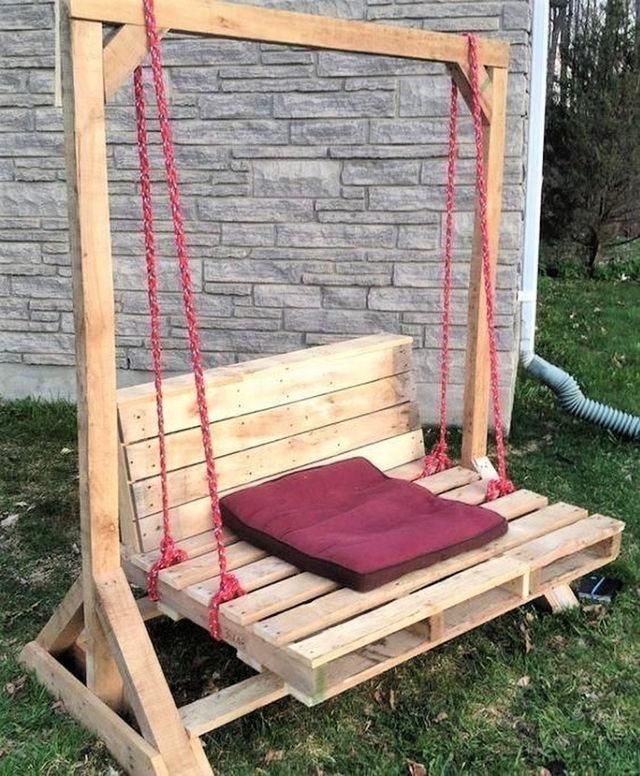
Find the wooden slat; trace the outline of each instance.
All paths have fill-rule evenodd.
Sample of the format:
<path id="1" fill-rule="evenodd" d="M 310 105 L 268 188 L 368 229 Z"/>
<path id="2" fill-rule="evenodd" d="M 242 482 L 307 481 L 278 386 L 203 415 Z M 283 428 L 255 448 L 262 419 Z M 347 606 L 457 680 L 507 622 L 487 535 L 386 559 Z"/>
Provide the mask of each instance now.
<path id="1" fill-rule="evenodd" d="M 175 566 L 162 570 L 159 575 L 164 583 L 178 590 L 182 590 L 186 587 L 218 574 L 219 568 L 217 552 L 212 552 L 185 561 Z M 228 569 L 232 570 L 248 564 L 267 556 L 266 552 L 246 542 L 239 541 L 229 547 L 226 554 Z"/>
<path id="2" fill-rule="evenodd" d="M 435 495 L 441 494 L 454 488 L 460 487 L 475 481 L 481 477 L 471 469 L 459 466 L 455 466 L 440 473 L 416 480 L 416 484 L 425 488 Z"/>
<path id="3" fill-rule="evenodd" d="M 411 338 L 385 334 L 380 334 L 217 368 L 205 371 L 206 394 L 211 422 L 293 402 L 408 371 L 411 364 Z M 158 435 L 153 382 L 118 390 L 118 408 L 122 438 L 126 444 Z M 188 374 L 166 379 L 163 383 L 166 433 L 199 425 L 193 377 Z"/>
<path id="4" fill-rule="evenodd" d="M 279 581 L 299 574 L 299 570 L 294 566 L 275 556 L 269 555 L 263 558 L 236 569 L 234 573 L 240 584 L 247 594 L 246 598 L 252 591 L 268 587 L 274 587 Z M 214 593 L 218 591 L 219 577 L 215 576 L 192 585 L 185 590 L 186 595 L 194 601 L 208 607 Z"/>
<path id="5" fill-rule="evenodd" d="M 340 587 L 336 582 L 308 572 L 304 572 L 283 581 L 265 588 L 260 589 L 225 605 L 225 616 L 237 623 L 246 625 L 268 617 L 272 615 L 328 593 Z"/>
<path id="6" fill-rule="evenodd" d="M 184 706 L 179 711 L 183 723 L 190 736 L 200 736 L 288 695 L 285 683 L 276 675 L 268 671 L 257 675 Z"/>
<path id="7" fill-rule="evenodd" d="M 527 573 L 527 564 L 513 557 L 501 556 L 460 572 L 454 576 L 356 617 L 346 622 L 324 630 L 316 635 L 290 645 L 286 649 L 288 654 L 311 668 L 319 666 L 396 631 L 425 619 L 435 612 L 439 612 L 473 596 L 511 581 Z"/>
<path id="8" fill-rule="evenodd" d="M 216 455 L 220 457 L 322 427 L 388 408 L 415 399 L 415 388 L 411 373 L 406 372 L 401 374 L 303 400 L 213 423 L 212 430 Z M 169 471 L 199 463 L 204 460 L 200 427 L 169 434 L 166 439 L 167 466 Z M 129 480 L 135 481 L 159 474 L 159 443 L 156 437 L 126 446 Z M 316 391 L 323 387 L 318 385 Z"/>
<path id="9" fill-rule="evenodd" d="M 488 481 L 483 479 L 479 479 L 474 482 L 452 490 L 442 494 L 442 497 L 455 501 L 469 505 L 481 505 L 485 500 Z"/>
<path id="10" fill-rule="evenodd" d="M 403 596 L 432 583 L 445 576 L 453 574 L 547 533 L 558 527 L 572 523 L 585 517 L 586 510 L 566 504 L 555 504 L 521 518 L 510 525 L 508 532 L 497 540 L 424 569 L 413 572 L 367 593 L 359 593 L 344 587 L 310 603 L 285 612 L 254 625 L 254 632 L 269 643 L 281 645 L 303 637 L 396 598 Z M 493 505 L 497 512 L 500 506 L 497 500 Z M 222 607 L 221 615 L 226 617 L 226 607 Z M 532 505 L 535 510 L 536 499 L 533 493 Z M 512 505 L 508 505 L 508 515 Z"/>
<path id="11" fill-rule="evenodd" d="M 65 709 L 83 725 L 100 737 L 117 762 L 131 773 L 141 776 L 169 776 L 160 754 L 123 720 L 77 679 L 41 646 L 35 642 L 30 642 L 21 652 L 20 659 L 26 667 L 35 672 L 38 679 L 51 693 L 55 698 L 62 700 Z"/>
<path id="12" fill-rule="evenodd" d="M 189 558 L 194 558 L 209 552 L 217 546 L 213 530 L 204 533 L 196 535 L 177 542 L 178 548 L 186 552 Z M 148 572 L 156 561 L 160 558 L 161 553 L 159 548 L 146 553 L 130 555 L 130 561 L 143 571 Z M 222 532 L 222 541 L 225 546 L 230 546 L 238 541 L 238 537 L 231 532 L 228 528 L 223 527 Z"/>
<path id="13" fill-rule="evenodd" d="M 513 558 L 528 564 L 531 568 L 539 568 L 563 556 L 580 550 L 621 532 L 624 528 L 624 524 L 617 520 L 601 515 L 594 515 L 585 520 L 565 527 L 512 550 L 508 554 Z"/>
<path id="14" fill-rule="evenodd" d="M 339 19 L 334 18 L 205 0 L 189 0 L 178 4 L 171 0 L 155 0 L 157 26 L 189 32 L 260 41 L 421 59 L 448 62 L 463 62 L 466 57 L 466 39 L 460 35 Z M 143 26 L 144 22 L 142 8 L 128 0 L 67 0 L 72 17 Z M 508 43 L 481 38 L 479 45 L 479 59 L 482 64 L 506 67 L 508 61 Z"/>

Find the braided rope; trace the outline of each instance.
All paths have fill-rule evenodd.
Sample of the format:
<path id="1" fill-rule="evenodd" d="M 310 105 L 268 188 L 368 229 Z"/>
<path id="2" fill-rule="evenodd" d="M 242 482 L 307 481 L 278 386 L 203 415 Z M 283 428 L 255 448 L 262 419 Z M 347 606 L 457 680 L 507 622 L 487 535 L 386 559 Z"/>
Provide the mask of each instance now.
<path id="1" fill-rule="evenodd" d="M 187 559 L 187 554 L 178 548 L 171 532 L 168 492 L 166 452 L 166 441 L 163 406 L 162 373 L 161 318 L 158 294 L 158 276 L 151 191 L 150 170 L 143 69 L 138 66 L 134 72 L 134 95 L 135 101 L 142 209 L 143 217 L 148 297 L 151 323 L 151 345 L 155 390 L 155 397 L 158 431 L 163 533 L 160 545 L 160 557 L 153 565 L 148 574 L 148 594 L 152 601 L 158 601 L 158 577 L 161 570 Z"/>
<path id="2" fill-rule="evenodd" d="M 170 204 L 175 242 L 195 385 L 198 412 L 205 458 L 208 490 L 212 508 L 213 530 L 216 543 L 219 569 L 219 587 L 210 604 L 209 621 L 211 634 L 215 639 L 220 639 L 219 608 L 221 604 L 244 593 L 236 577 L 228 569 L 218 492 L 218 485 L 208 411 L 200 337 L 195 306 L 195 298 L 188 252 L 171 124 L 163 72 L 162 56 L 153 0 L 143 0 L 144 14 L 158 114 L 161 139 Z M 164 503 L 166 498 L 166 481 L 163 487 L 163 539 L 166 551 L 161 547 L 161 563 L 172 561 L 172 541 L 168 525 L 168 509 L 166 521 L 164 515 Z M 147 135 L 146 131 L 142 134 L 146 152 Z M 161 475 L 166 479 L 166 465 Z M 153 223 L 145 221 L 145 229 Z M 144 111 L 144 99 L 140 105 Z M 152 207 L 147 196 L 149 209 Z M 148 176 L 148 159 L 147 155 L 147 180 Z"/>
<path id="3" fill-rule="evenodd" d="M 478 52 L 478 39 L 474 34 L 468 34 L 468 57 L 470 72 L 473 126 L 476 150 L 476 183 L 479 205 L 481 233 L 481 249 L 482 271 L 486 305 L 486 315 L 489 349 L 491 396 L 494 418 L 498 472 L 498 478 L 490 481 L 487 488 L 487 501 L 515 491 L 515 487 L 508 477 L 504 428 L 499 385 L 499 370 L 497 340 L 495 321 L 495 297 L 492 278 L 488 216 L 488 208 L 484 153 L 484 132 L 480 99 Z"/>
<path id="4" fill-rule="evenodd" d="M 428 476 L 449 468 L 454 464 L 448 454 L 447 425 L 449 374 L 450 370 L 450 330 L 451 308 L 453 251 L 455 219 L 455 184 L 458 149 L 458 87 L 452 79 L 451 86 L 446 201 L 446 213 L 445 246 L 443 256 L 443 280 L 441 300 L 442 319 L 441 328 L 442 334 L 441 349 L 440 396 L 440 420 L 439 439 L 424 459 L 424 466 L 420 477 Z"/>

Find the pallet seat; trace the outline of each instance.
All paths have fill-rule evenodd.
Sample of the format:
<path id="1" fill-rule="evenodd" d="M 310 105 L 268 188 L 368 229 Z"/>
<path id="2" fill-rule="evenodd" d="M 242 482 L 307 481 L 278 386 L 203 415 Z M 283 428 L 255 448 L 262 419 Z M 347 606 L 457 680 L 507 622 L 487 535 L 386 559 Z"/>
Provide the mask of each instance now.
<path id="1" fill-rule="evenodd" d="M 619 551 L 622 522 L 564 503 L 550 504 L 545 496 L 524 489 L 486 504 L 486 479 L 471 469 L 458 466 L 416 482 L 432 493 L 461 503 L 487 506 L 509 521 L 509 531 L 494 541 L 362 593 L 298 568 L 226 532 L 227 559 L 247 594 L 220 607 L 222 637 L 236 649 L 239 658 L 263 673 L 220 698 L 197 701 L 181 711 L 187 728 L 200 734 L 288 693 L 310 706 L 337 694 L 498 615 L 554 590 L 614 559 Z M 408 337 L 380 334 L 211 370 L 206 375 L 220 483 L 221 495 L 306 467 L 361 455 L 395 478 L 413 479 L 420 473 L 424 451 Z M 187 618 L 207 628 L 209 602 L 217 589 L 218 579 L 192 378 L 178 377 L 166 381 L 167 450 L 173 531 L 190 558 L 159 573 L 161 609 L 175 618 Z M 120 488 L 123 563 L 130 582 L 144 587 L 147 573 L 158 556 L 161 523 L 153 385 L 120 390 L 118 400 L 122 474 Z"/>

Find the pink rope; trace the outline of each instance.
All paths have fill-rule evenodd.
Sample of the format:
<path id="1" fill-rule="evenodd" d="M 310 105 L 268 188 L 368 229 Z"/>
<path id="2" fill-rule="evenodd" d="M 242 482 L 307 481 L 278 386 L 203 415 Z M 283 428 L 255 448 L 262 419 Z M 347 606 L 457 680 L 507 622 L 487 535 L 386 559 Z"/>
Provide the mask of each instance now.
<path id="1" fill-rule="evenodd" d="M 428 476 L 450 468 L 454 464 L 448 454 L 448 433 L 447 424 L 449 375 L 450 371 L 450 331 L 453 253 L 455 218 L 455 184 L 458 149 L 458 89 L 453 79 L 451 83 L 446 205 L 445 249 L 443 255 L 443 279 L 441 305 L 442 315 L 441 367 L 440 378 L 440 422 L 439 439 L 424 459 L 424 466 L 420 477 Z"/>
<path id="2" fill-rule="evenodd" d="M 187 559 L 187 553 L 178 548 L 171 533 L 167 478 L 166 441 L 163 406 L 162 375 L 161 319 L 158 292 L 157 257 L 155 243 L 148 148 L 148 137 L 142 68 L 137 67 L 134 72 L 134 91 L 137 126 L 137 142 L 139 158 L 141 196 L 143 217 L 148 297 L 151 322 L 151 346 L 155 388 L 155 397 L 158 431 L 162 509 L 163 534 L 160 545 L 160 557 L 153 565 L 148 574 L 148 593 L 151 600 L 158 601 L 158 577 L 161 570 Z"/>
<path id="3" fill-rule="evenodd" d="M 243 590 L 236 577 L 229 571 L 223 537 L 222 519 L 219 502 L 217 477 L 206 395 L 206 391 L 194 292 L 188 252 L 168 103 L 164 79 L 162 57 L 153 0 L 143 0 L 144 14 L 159 121 L 161 139 L 169 196 L 175 242 L 196 392 L 197 403 L 206 467 L 207 484 L 212 510 L 213 528 L 219 564 L 219 590 L 212 598 L 209 614 L 209 623 L 212 637 L 220 639 L 219 608 L 221 604 L 243 594 Z M 171 535 L 168 529 L 168 511 L 165 525 L 164 512 L 164 501 L 168 501 L 165 482 L 163 489 L 163 540 L 165 547 L 161 549 L 160 563 L 177 562 L 173 553 Z M 142 135 L 146 152 L 147 138 L 146 123 Z M 153 228 L 153 222 L 145 220 L 145 230 Z M 140 105 L 144 111 L 144 99 Z M 147 180 L 148 176 L 148 158 L 147 154 Z"/>

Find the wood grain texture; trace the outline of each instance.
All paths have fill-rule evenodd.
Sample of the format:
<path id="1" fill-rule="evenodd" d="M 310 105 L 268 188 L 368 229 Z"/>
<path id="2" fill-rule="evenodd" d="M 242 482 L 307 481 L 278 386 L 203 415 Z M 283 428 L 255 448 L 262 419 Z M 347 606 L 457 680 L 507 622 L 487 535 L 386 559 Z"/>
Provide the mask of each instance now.
<path id="1" fill-rule="evenodd" d="M 468 315 L 463 407 L 463 434 L 461 460 L 462 465 L 472 469 L 474 460 L 486 456 L 489 418 L 489 346 L 482 264 L 482 233 L 479 207 L 476 208 L 472 255 L 470 269 Z M 484 156 L 487 186 L 487 201 L 491 284 L 494 289 L 499 247 L 502 199 L 506 123 L 507 71 L 501 68 L 493 68 L 491 72 L 493 100 L 491 123 L 485 128 Z"/>
<path id="2" fill-rule="evenodd" d="M 94 578 L 119 567 L 118 508 L 118 478 L 114 304 L 107 176 L 105 120 L 103 95 L 102 44 L 102 24 L 94 22 L 70 21 L 63 6 L 61 12 L 61 39 L 63 74 L 63 104 L 71 260 L 72 264 L 78 406 L 79 471 L 83 584 L 87 641 L 87 684 L 100 698 L 116 709 L 122 702 L 122 682 L 95 614 Z"/>
<path id="3" fill-rule="evenodd" d="M 178 4 L 171 0 L 155 0 L 157 26 L 188 32 L 259 41 L 359 52 L 446 62 L 463 62 L 466 57 L 466 39 L 461 35 L 391 26 L 368 22 L 344 20 L 335 18 L 205 0 L 191 0 Z M 141 26 L 145 23 L 141 6 L 128 0 L 67 0 L 72 17 Z M 479 48 L 479 59 L 483 65 L 507 67 L 509 44 L 482 38 Z"/>

